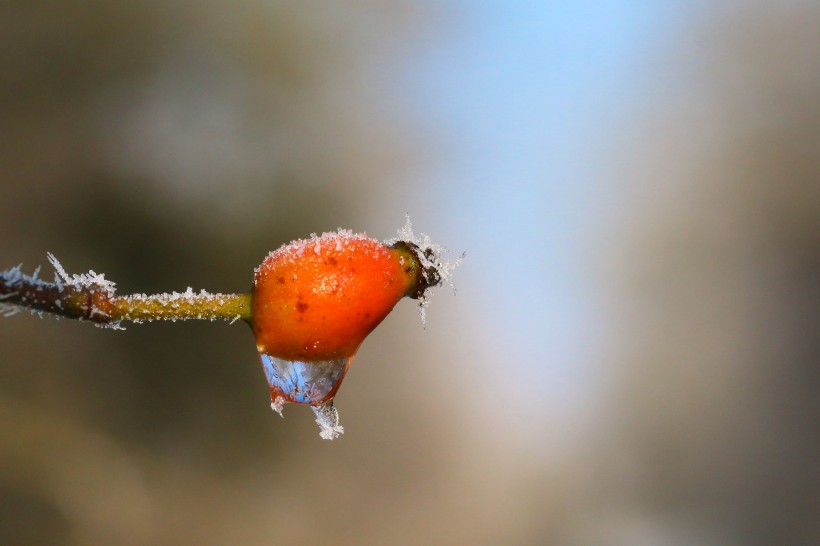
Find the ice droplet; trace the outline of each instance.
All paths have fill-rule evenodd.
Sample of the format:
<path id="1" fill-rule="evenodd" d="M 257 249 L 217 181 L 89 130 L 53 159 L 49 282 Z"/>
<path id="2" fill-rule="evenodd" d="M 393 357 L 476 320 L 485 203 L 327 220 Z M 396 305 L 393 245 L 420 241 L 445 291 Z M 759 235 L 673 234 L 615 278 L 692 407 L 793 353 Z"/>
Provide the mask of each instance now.
<path id="1" fill-rule="evenodd" d="M 271 392 L 271 397 L 273 401 L 279 397 L 283 398 L 284 402 L 301 404 L 318 405 L 332 398 L 342 381 L 353 357 L 316 361 L 308 361 L 288 360 L 269 355 L 264 353 L 260 353 L 261 360 Z"/>
<path id="2" fill-rule="evenodd" d="M 353 357 L 316 361 L 287 360 L 260 352 L 260 359 L 270 388 L 273 410 L 282 415 L 282 409 L 285 403 L 293 403 L 310 405 L 316 415 L 316 421 L 320 428 L 320 436 L 324 439 L 334 439 L 343 433 L 343 427 L 339 425 L 338 412 L 333 404 L 333 399 L 349 367 Z"/>

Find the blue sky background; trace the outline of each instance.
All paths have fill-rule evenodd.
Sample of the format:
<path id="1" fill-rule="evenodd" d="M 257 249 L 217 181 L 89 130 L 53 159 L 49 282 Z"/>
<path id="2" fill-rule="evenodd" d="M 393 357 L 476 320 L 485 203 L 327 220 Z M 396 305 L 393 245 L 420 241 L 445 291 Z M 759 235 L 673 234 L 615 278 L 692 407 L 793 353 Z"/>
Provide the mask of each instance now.
<path id="1" fill-rule="evenodd" d="M 419 180 L 428 187 L 427 196 L 417 199 L 418 225 L 431 233 L 446 233 L 449 247 L 468 250 L 468 258 L 456 281 L 473 316 L 478 316 L 487 357 L 499 363 L 497 380 L 516 396 L 543 404 L 575 405 L 592 385 L 605 320 L 588 269 L 597 251 L 589 246 L 609 197 L 618 190 L 603 161 L 651 87 L 646 68 L 656 50 L 669 46 L 670 37 L 691 14 L 675 2 L 488 2 L 453 2 L 426 55 L 411 60 L 409 70 L 399 84 L 425 125 L 435 126 L 442 157 Z"/>

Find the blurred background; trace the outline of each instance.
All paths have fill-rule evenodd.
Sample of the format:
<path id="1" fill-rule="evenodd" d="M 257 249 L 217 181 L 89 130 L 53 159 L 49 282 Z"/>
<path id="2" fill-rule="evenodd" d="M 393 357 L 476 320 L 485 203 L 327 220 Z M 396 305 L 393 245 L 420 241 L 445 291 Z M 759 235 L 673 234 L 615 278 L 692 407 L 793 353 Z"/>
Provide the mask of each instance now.
<path id="1" fill-rule="evenodd" d="M 336 400 L 347 433 L 335 442 L 322 441 L 309 409 L 288 405 L 283 421 L 270 410 L 268 389 L 247 327 L 208 323 L 146 324 L 121 332 L 23 314 L 0 320 L 0 544 L 396 544 L 727 545 L 820 543 L 820 330 L 820 3 L 807 1 L 759 2 L 416 1 L 348 2 L 140 0 L 28 1 L 0 3 L 0 269 L 22 263 L 30 273 L 52 250 L 70 272 L 104 271 L 122 293 L 196 289 L 244 292 L 265 253 L 292 239 L 344 227 L 388 239 L 410 214 L 416 229 L 468 257 L 455 277 L 458 293 L 436 292 L 423 330 L 412 301 L 402 302 L 364 344 Z"/>

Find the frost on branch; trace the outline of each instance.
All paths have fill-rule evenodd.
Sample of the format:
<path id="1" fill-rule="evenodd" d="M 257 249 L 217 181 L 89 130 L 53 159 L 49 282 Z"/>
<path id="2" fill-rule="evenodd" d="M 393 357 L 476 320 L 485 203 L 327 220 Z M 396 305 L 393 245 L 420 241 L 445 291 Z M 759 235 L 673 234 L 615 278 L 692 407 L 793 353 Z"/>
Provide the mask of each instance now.
<path id="1" fill-rule="evenodd" d="M 457 269 L 467 253 L 462 253 L 455 261 L 449 262 L 443 260 L 442 255 L 450 251 L 447 248 L 433 242 L 429 235 L 421 233 L 417 236 L 413 231 L 411 219 L 408 213 L 404 226 L 398 230 L 398 236 L 384 241 L 388 245 L 403 245 L 410 249 L 418 260 L 421 268 L 421 276 L 418 293 L 414 297 L 419 300 L 418 307 L 421 319 L 422 325 L 426 325 L 426 309 L 429 305 L 429 288 L 440 286 L 443 282 L 447 282 L 455 294 L 456 289 L 452 279 L 453 272 Z"/>
<path id="2" fill-rule="evenodd" d="M 116 327 L 118 323 L 109 321 L 109 315 L 97 304 L 112 298 L 116 284 L 105 279 L 104 275 L 90 271 L 84 274 L 69 276 L 58 260 L 50 252 L 47 257 L 55 269 L 54 282 L 48 282 L 39 278 L 39 266 L 31 276 L 21 272 L 21 265 L 0 272 L 0 311 L 7 316 L 15 314 L 25 308 L 38 315 L 51 314 L 66 316 L 82 320 L 86 319 Z"/>
<path id="3" fill-rule="evenodd" d="M 0 313 L 11 315 L 24 308 L 38 315 L 50 314 L 94 322 L 99 326 L 120 329 L 120 321 L 132 321 L 137 323 L 154 320 L 183 320 L 200 319 L 213 320 L 220 319 L 233 321 L 249 316 L 249 300 L 245 295 L 225 294 L 214 294 L 204 291 L 194 292 L 190 287 L 183 293 L 176 292 L 153 295 L 139 294 L 128 296 L 115 295 L 116 284 L 93 270 L 82 274 L 69 274 L 58 260 L 50 252 L 47 256 L 55 270 L 54 281 L 50 283 L 39 278 L 39 268 L 31 276 L 23 274 L 19 266 L 0 272 Z"/>
<path id="4" fill-rule="evenodd" d="M 138 323 L 156 320 L 208 320 L 227 319 L 233 322 L 243 317 L 238 313 L 233 316 L 216 315 L 212 311 L 216 308 L 222 308 L 228 306 L 235 300 L 235 296 L 228 294 L 210 293 L 204 290 L 195 293 L 192 288 L 188 287 L 185 292 L 174 292 L 151 295 L 137 294 L 121 297 L 129 311 L 124 314 L 123 318 Z"/>
<path id="5" fill-rule="evenodd" d="M 31 277 L 23 274 L 21 270 L 21 265 L 0 272 L 0 280 L 4 287 L 9 287 L 0 296 L 0 313 L 7 317 L 14 315 L 20 311 L 21 307 L 9 302 L 20 294 L 17 289 L 21 283 L 30 283 L 34 284 L 41 283 L 38 277 L 39 271 L 38 267 Z"/>
<path id="6" fill-rule="evenodd" d="M 100 292 L 112 297 L 115 293 L 116 283 L 106 279 L 104 274 L 98 274 L 92 270 L 87 273 L 70 275 L 66 272 L 62 265 L 50 251 L 47 255 L 49 261 L 55 269 L 55 282 L 58 287 L 68 287 L 78 289 L 85 289 L 94 292 Z"/>

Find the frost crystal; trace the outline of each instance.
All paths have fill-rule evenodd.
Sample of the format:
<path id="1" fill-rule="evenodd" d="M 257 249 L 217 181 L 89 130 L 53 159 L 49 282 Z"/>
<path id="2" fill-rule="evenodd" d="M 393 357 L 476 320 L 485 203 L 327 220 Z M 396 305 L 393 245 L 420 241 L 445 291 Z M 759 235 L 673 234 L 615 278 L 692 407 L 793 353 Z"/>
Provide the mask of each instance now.
<path id="1" fill-rule="evenodd" d="M 0 272 L 0 280 L 10 288 L 13 288 L 22 281 L 41 283 L 40 280 L 33 278 L 36 276 L 28 277 L 21 272 L 21 265 L 17 266 Z M 0 314 L 6 317 L 12 316 L 20 312 L 21 308 L 13 304 L 3 303 L 3 300 L 9 299 L 17 296 L 17 292 L 8 293 L 0 295 Z"/>
<path id="2" fill-rule="evenodd" d="M 54 255 L 49 252 L 47 255 L 49 261 L 55 269 L 55 283 L 60 286 L 89 289 L 102 292 L 110 296 L 114 295 L 116 284 L 106 279 L 104 274 L 98 274 L 91 269 L 88 273 L 80 274 L 76 274 L 69 276 L 61 264 Z"/>
<path id="3" fill-rule="evenodd" d="M 69 275 L 53 254 L 47 252 L 47 257 L 55 270 L 54 283 L 48 283 L 39 278 L 40 267 L 37 267 L 31 276 L 23 274 L 21 270 L 22 264 L 0 272 L 0 280 L 10 289 L 20 288 L 24 290 L 57 288 L 61 294 L 67 289 L 86 290 L 93 292 L 101 292 L 108 296 L 113 296 L 115 289 L 115 283 L 106 280 L 104 274 L 98 274 L 92 270 L 87 273 L 79 275 Z M 6 316 L 15 314 L 20 311 L 16 304 L 4 304 L 0 301 L 0 312 Z M 36 309 L 29 309 L 32 313 L 41 317 L 49 312 Z M 53 301 L 57 309 L 62 309 L 63 303 L 62 299 L 58 298 Z M 17 291 L 0 296 L 0 300 L 17 296 Z M 92 309 L 91 314 L 104 315 L 99 309 Z M 45 303 L 42 301 L 33 301 L 29 303 Z M 115 329 L 118 325 L 106 325 Z"/>
<path id="4" fill-rule="evenodd" d="M 333 440 L 344 433 L 344 429 L 339 423 L 339 416 L 338 411 L 333 404 L 333 399 L 319 406 L 311 406 L 316 416 L 316 422 L 320 428 L 320 438 L 327 440 Z"/>
<path id="5" fill-rule="evenodd" d="M 277 413 L 278 413 L 281 418 L 284 418 L 283 411 L 285 400 L 282 396 L 277 396 L 276 399 L 271 402 L 271 409 Z"/>
<path id="6" fill-rule="evenodd" d="M 309 239 L 298 239 L 290 242 L 290 243 L 270 252 L 264 262 L 273 257 L 285 259 L 292 262 L 303 257 L 306 249 L 318 255 L 321 253 L 323 248 L 331 249 L 340 252 L 354 241 L 363 240 L 379 242 L 363 233 L 354 233 L 347 229 L 339 228 L 334 232 L 326 232 L 319 235 L 315 233 L 311 233 Z M 254 272 L 258 274 L 261 266 L 258 266 Z M 311 243 L 310 247 L 307 243 Z"/>
<path id="7" fill-rule="evenodd" d="M 213 321 L 223 317 L 204 314 L 201 308 L 202 304 L 206 306 L 213 304 L 225 305 L 231 297 L 229 294 L 211 293 L 203 289 L 196 293 L 191 287 L 187 287 L 186 292 L 174 292 L 151 295 L 143 294 L 135 294 L 122 297 L 131 306 L 138 306 L 148 304 L 157 306 L 158 310 L 153 314 L 148 314 L 144 316 L 135 316 L 129 313 L 126 319 L 136 321 L 170 320 L 172 321 L 194 319 L 202 320 L 207 319 Z M 231 323 L 236 322 L 242 316 L 235 316 L 231 318 Z M 165 314 L 161 311 L 170 311 Z"/>
<path id="8" fill-rule="evenodd" d="M 53 282 L 46 282 L 39 278 L 40 267 L 30 276 L 22 273 L 20 265 L 0 272 L 0 284 L 4 285 L 4 294 L 0 295 L 0 314 L 10 315 L 19 311 L 18 306 L 29 307 L 31 312 L 40 316 L 50 313 L 61 314 L 70 310 L 70 316 L 82 320 L 90 318 L 97 321 L 96 327 L 124 330 L 120 324 L 122 320 L 138 323 L 155 320 L 224 319 L 235 321 L 243 316 L 225 313 L 222 308 L 233 304 L 237 295 L 210 293 L 204 290 L 196 292 L 190 287 L 183 293 L 174 292 L 154 295 L 138 294 L 120 297 L 116 297 L 116 284 L 92 270 L 83 274 L 69 274 L 54 254 L 48 253 L 47 257 L 55 271 Z M 109 307 L 100 306 L 101 301 L 111 305 L 117 315 L 112 316 L 108 314 Z M 78 309 L 77 298 L 88 300 L 84 309 Z M 3 303 L 10 299 L 19 301 Z M 72 308 L 67 310 L 66 305 Z"/>
<path id="9" fill-rule="evenodd" d="M 428 286 L 439 286 L 446 281 L 455 294 L 456 291 L 452 278 L 453 272 L 459 267 L 467 253 L 462 253 L 454 262 L 447 262 L 442 259 L 443 254 L 449 252 L 447 248 L 433 242 L 430 236 L 424 233 L 417 235 L 413 232 L 411 218 L 407 213 L 404 226 L 398 230 L 398 237 L 385 240 L 385 244 L 392 245 L 400 241 L 414 245 L 418 248 L 416 254 L 421 266 L 423 278 Z M 428 297 L 429 290 L 419 297 L 418 307 L 423 327 L 426 325 L 426 309 L 430 303 Z M 432 278 L 431 271 L 435 272 L 437 278 Z"/>

